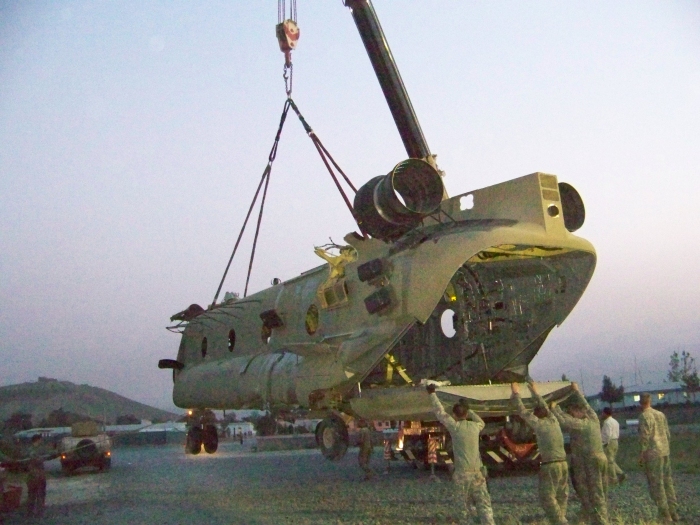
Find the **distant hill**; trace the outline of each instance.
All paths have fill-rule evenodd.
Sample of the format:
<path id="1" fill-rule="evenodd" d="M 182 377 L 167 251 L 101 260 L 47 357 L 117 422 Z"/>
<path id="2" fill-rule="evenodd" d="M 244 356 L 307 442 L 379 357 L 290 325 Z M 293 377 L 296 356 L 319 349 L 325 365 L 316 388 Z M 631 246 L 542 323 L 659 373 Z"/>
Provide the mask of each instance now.
<path id="1" fill-rule="evenodd" d="M 132 415 L 138 419 L 146 419 L 156 422 L 178 419 L 178 415 L 137 402 L 107 390 L 87 385 L 77 385 L 72 382 L 40 377 L 38 381 L 0 387 L 0 424 L 14 413 L 19 412 L 31 414 L 34 426 L 38 426 L 51 412 L 60 409 L 64 411 L 89 417 L 101 421 L 105 416 L 108 424 L 114 424 L 118 416 Z"/>

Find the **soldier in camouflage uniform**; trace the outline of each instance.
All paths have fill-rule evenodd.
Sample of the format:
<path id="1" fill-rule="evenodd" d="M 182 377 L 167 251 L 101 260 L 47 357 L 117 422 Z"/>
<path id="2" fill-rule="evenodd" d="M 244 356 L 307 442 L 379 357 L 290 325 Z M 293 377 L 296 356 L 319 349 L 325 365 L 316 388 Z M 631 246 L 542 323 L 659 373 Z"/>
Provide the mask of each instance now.
<path id="1" fill-rule="evenodd" d="M 460 488 L 463 503 L 465 507 L 465 520 L 469 515 L 469 504 L 473 503 L 476 507 L 481 525 L 494 525 L 493 513 L 485 477 L 482 471 L 482 463 L 479 448 L 479 434 L 485 425 L 482 419 L 465 405 L 458 403 L 454 405 L 453 410 L 454 418 L 448 415 L 445 411 L 435 392 L 435 386 L 431 384 L 427 386 L 434 412 L 437 418 L 449 431 L 452 439 L 454 462 L 453 480 Z"/>
<path id="2" fill-rule="evenodd" d="M 6 477 L 6 473 L 5 469 L 0 466 L 0 505 L 4 506 L 5 502 L 4 501 L 4 484 Z M 7 456 L 0 449 L 0 463 L 10 460 L 11 459 Z M 0 524 L 4 524 L 4 520 L 1 508 L 0 510 Z"/>
<path id="3" fill-rule="evenodd" d="M 361 419 L 357 422 L 360 429 L 359 436 L 359 443 L 358 462 L 360 467 L 365 473 L 364 479 L 367 480 L 371 479 L 375 474 L 369 465 L 373 449 L 371 438 L 371 433 L 366 420 Z"/>
<path id="4" fill-rule="evenodd" d="M 51 455 L 42 443 L 42 436 L 36 433 L 31 440 L 31 445 L 26 459 L 28 463 L 27 488 L 28 488 L 27 509 L 28 516 L 42 516 L 44 512 L 46 492 L 46 475 L 43 462 L 56 456 L 55 454 Z"/>
<path id="5" fill-rule="evenodd" d="M 535 432 L 541 459 L 539 474 L 539 500 L 551 525 L 564 525 L 568 523 L 566 516 L 568 493 L 568 468 L 563 436 L 559 423 L 537 392 L 534 384 L 528 383 L 529 388 L 536 402 L 534 411 L 526 410 L 519 394 L 519 386 L 516 382 L 511 384 L 512 394 L 511 399 L 515 410 L 528 424 Z"/>
<path id="6" fill-rule="evenodd" d="M 663 413 L 651 408 L 651 395 L 646 393 L 641 396 L 640 402 L 642 410 L 639 419 L 639 433 L 641 445 L 641 452 L 640 461 L 645 468 L 650 494 L 657 507 L 660 521 L 667 523 L 679 520 L 676 497 L 672 478 L 670 460 L 670 433 L 666 417 Z"/>
<path id="7" fill-rule="evenodd" d="M 597 525 L 608 525 L 607 498 L 607 459 L 603 450 L 601 434 L 598 417 L 579 390 L 577 383 L 572 383 L 575 404 L 568 408 L 570 414 L 566 414 L 553 402 L 552 411 L 563 429 L 569 431 L 571 436 L 572 466 L 576 490 L 581 500 L 582 506 L 582 521 L 589 521 Z"/>

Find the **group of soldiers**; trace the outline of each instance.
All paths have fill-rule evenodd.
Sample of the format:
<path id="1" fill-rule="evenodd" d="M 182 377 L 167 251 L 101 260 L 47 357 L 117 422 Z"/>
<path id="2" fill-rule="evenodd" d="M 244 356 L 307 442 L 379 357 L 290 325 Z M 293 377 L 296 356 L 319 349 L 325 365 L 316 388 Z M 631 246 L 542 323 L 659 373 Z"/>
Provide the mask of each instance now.
<path id="1" fill-rule="evenodd" d="M 527 383 L 536 405 L 533 410 L 527 410 L 522 401 L 517 383 L 513 383 L 511 400 L 513 412 L 518 414 L 534 430 L 541 459 L 539 474 L 539 501 L 551 525 L 567 525 L 567 515 L 569 467 L 573 472 L 574 487 L 581 502 L 580 522 L 601 525 L 609 525 L 607 502 L 608 486 L 624 482 L 626 476 L 615 461 L 618 448 L 619 426 L 610 409 L 604 410 L 602 429 L 597 415 L 580 391 L 577 383 L 572 383 L 573 398 L 565 413 L 556 403 L 547 404 L 533 383 Z M 475 507 L 481 525 L 494 525 L 492 508 L 479 448 L 479 436 L 485 425 L 482 419 L 463 402 L 454 404 L 451 415 L 447 414 L 435 393 L 435 384 L 426 386 L 436 418 L 450 431 L 454 457 L 453 480 L 458 487 L 466 519 L 471 513 L 471 509 Z M 658 509 L 658 520 L 664 524 L 679 521 L 678 508 L 670 467 L 670 434 L 667 420 L 663 413 L 651 408 L 651 395 L 643 394 L 640 401 L 639 432 L 641 448 L 640 464 L 644 467 L 651 497 Z M 369 429 L 366 424 L 361 426 L 359 462 L 368 480 L 373 474 L 368 464 L 372 449 Z M 571 449 L 570 468 L 566 455 L 562 430 L 569 432 Z"/>
<path id="2" fill-rule="evenodd" d="M 27 474 L 26 479 L 28 495 L 27 500 L 27 514 L 30 516 L 42 516 L 44 511 L 46 492 L 46 475 L 44 467 L 44 461 L 57 457 L 57 455 L 49 450 L 44 444 L 40 434 L 35 434 L 31 439 L 31 445 L 24 458 L 20 460 L 16 460 L 0 452 L 0 462 L 6 463 L 25 464 Z M 4 469 L 0 475 L 0 494 L 4 494 Z M 0 513 L 0 523 L 2 523 L 2 516 Z"/>

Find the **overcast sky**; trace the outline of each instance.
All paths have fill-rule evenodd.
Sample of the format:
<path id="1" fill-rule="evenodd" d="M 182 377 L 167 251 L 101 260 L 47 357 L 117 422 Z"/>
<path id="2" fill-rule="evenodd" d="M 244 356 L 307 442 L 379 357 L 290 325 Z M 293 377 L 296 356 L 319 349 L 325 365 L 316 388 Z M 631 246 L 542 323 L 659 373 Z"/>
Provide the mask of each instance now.
<path id="1" fill-rule="evenodd" d="M 193 303 L 210 304 L 267 158 L 285 98 L 281 55 L 274 35 L 277 13 L 274 0 L 229 2 L 0 2 L 0 385 L 11 384 L 47 376 L 103 387 L 154 406 L 171 409 L 171 373 L 156 369 L 158 359 L 176 356 L 180 336 L 165 331 L 169 316 Z M 588 289 L 566 322 L 552 333 L 530 368 L 536 379 L 581 378 L 588 393 L 599 392 L 603 373 L 630 386 L 635 380 L 635 357 L 644 382 L 663 380 L 670 352 L 685 349 L 700 358 L 700 2 L 539 2 L 376 1 L 375 6 L 432 151 L 447 174 L 447 192 L 458 194 L 537 171 L 553 173 L 576 187 L 585 200 L 588 218 L 578 234 L 590 240 L 598 251 L 598 266 Z M 357 186 L 376 175 L 387 172 L 406 155 L 348 9 L 338 0 L 298 0 L 300 43 L 294 55 L 294 100 L 332 154 Z M 299 122 L 289 118 L 274 167 L 252 280 L 252 292 L 265 288 L 273 277 L 288 279 L 320 263 L 312 249 L 355 229 L 351 218 Z M 240 256 L 223 289 L 243 292 L 247 261 Z"/>

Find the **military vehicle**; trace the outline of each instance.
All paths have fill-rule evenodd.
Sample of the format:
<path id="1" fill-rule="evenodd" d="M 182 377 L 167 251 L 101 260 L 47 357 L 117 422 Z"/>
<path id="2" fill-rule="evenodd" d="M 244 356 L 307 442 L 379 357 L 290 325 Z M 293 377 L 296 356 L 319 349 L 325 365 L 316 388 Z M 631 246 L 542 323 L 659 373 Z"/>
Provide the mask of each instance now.
<path id="1" fill-rule="evenodd" d="M 111 439 L 99 424 L 93 421 L 75 422 L 71 427 L 71 435 L 62 438 L 58 449 L 62 469 L 64 473 L 69 475 L 82 467 L 94 467 L 101 471 L 111 469 Z"/>
<path id="2" fill-rule="evenodd" d="M 316 251 L 328 262 L 245 298 L 229 295 L 205 309 L 195 304 L 171 317 L 182 334 L 177 359 L 162 359 L 158 367 L 173 369 L 173 400 L 178 407 L 200 409 L 290 406 L 305 407 L 324 418 L 316 432 L 323 454 L 332 460 L 343 456 L 348 442 L 346 422 L 351 418 L 418 421 L 434 420 L 425 390 L 416 384 L 435 380 L 439 397 L 447 404 L 465 398 L 498 429 L 505 426 L 508 415 L 509 382 L 528 380 L 528 366 L 554 327 L 561 325 L 581 297 L 594 271 L 596 255 L 591 243 L 573 234 L 584 223 L 584 204 L 575 189 L 552 174 L 534 173 L 492 186 L 447 197 L 440 172 L 426 142 L 370 0 L 346 0 L 387 101 L 409 158 L 398 163 L 387 174 L 371 178 L 355 194 L 353 209 L 359 231 L 349 233 L 335 252 Z M 568 383 L 544 383 L 539 389 L 549 398 L 562 398 L 568 392 Z"/>

